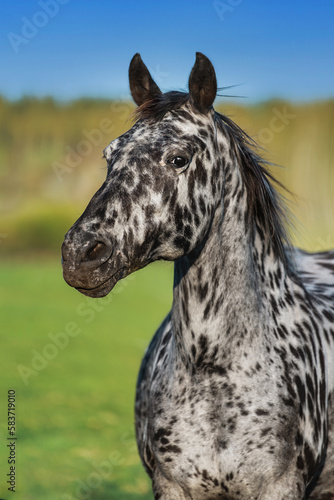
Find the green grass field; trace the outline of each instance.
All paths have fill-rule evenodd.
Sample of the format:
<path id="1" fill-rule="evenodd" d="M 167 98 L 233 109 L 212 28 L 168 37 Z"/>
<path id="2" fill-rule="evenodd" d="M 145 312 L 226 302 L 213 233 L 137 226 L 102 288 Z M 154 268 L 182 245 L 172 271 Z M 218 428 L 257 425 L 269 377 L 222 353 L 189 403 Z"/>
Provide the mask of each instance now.
<path id="1" fill-rule="evenodd" d="M 152 499 L 150 483 L 140 463 L 134 438 L 134 421 L 133 408 L 136 379 L 141 359 L 151 336 L 169 309 L 172 298 L 172 267 L 166 263 L 154 264 L 120 282 L 112 293 L 104 299 L 89 299 L 67 286 L 62 277 L 61 265 L 55 261 L 5 261 L 0 265 L 1 283 L 0 293 L 1 309 L 1 324 L 4 329 L 0 357 L 2 375 L 0 384 L 1 416 L 0 498 L 11 498 L 12 493 L 6 491 L 5 479 L 8 469 L 5 441 L 7 436 L 6 421 L 7 391 L 12 388 L 16 391 L 17 457 L 17 492 L 14 497 L 19 500 L 59 500 L 88 499 L 147 500 Z"/>

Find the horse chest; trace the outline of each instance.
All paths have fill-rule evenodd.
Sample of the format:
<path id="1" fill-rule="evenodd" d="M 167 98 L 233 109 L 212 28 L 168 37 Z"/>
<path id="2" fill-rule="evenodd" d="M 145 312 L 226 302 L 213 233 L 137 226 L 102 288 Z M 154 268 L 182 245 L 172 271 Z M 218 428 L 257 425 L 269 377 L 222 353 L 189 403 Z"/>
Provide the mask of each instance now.
<path id="1" fill-rule="evenodd" d="M 221 380 L 199 381 L 184 380 L 183 389 L 176 391 L 177 382 L 166 378 L 164 382 L 157 380 L 151 395 L 152 418 L 150 424 L 150 437 L 151 447 L 156 463 L 165 476 L 178 484 L 194 498 L 223 498 L 227 500 L 237 498 L 251 498 L 269 483 L 273 478 L 282 474 L 282 462 L 289 463 L 294 448 L 288 437 L 288 432 L 281 434 L 279 442 L 276 434 L 283 431 L 272 424 L 277 420 L 274 414 L 270 416 L 270 426 L 265 415 L 255 415 L 252 419 L 235 385 Z M 289 421 L 291 440 L 293 435 L 293 423 Z M 254 402 L 255 395 L 250 396 Z"/>

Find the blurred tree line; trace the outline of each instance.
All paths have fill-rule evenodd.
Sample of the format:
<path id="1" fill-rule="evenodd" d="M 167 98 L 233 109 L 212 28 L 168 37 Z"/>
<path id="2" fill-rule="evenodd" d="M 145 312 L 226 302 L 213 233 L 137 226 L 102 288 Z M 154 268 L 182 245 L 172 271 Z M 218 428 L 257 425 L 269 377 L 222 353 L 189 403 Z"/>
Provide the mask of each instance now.
<path id="1" fill-rule="evenodd" d="M 132 125 L 134 105 L 129 102 L 83 99 L 68 103 L 60 103 L 50 98 L 39 99 L 27 97 L 15 102 L 10 102 L 0 96 L 0 253 L 4 255 L 50 252 L 58 252 L 64 234 L 85 207 L 91 196 L 104 180 L 106 173 L 106 164 L 102 157 L 103 148 Z M 299 222 L 298 229 L 292 236 L 295 242 L 306 249 L 323 250 L 334 245 L 334 100 L 300 104 L 294 104 L 278 100 L 252 105 L 219 101 L 215 108 L 229 116 L 252 136 L 263 149 L 261 153 L 265 158 L 281 166 L 272 168 L 273 173 L 296 196 L 291 199 L 289 206 Z"/>

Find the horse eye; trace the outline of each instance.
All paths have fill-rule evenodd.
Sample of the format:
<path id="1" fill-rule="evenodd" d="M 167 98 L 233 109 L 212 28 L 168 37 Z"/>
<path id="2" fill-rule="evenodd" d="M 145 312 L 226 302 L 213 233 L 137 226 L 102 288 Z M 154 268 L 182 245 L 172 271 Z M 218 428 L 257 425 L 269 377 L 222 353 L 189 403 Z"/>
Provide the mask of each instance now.
<path id="1" fill-rule="evenodd" d="M 189 161 L 187 158 L 180 156 L 175 156 L 171 161 L 171 162 L 175 167 L 180 168 L 181 168 L 187 165 Z"/>

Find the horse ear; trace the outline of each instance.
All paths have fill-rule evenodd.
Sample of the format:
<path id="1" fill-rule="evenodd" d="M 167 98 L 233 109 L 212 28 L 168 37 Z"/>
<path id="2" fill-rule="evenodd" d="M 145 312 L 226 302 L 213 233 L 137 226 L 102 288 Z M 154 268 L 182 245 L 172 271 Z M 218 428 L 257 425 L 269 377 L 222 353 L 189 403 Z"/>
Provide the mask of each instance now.
<path id="1" fill-rule="evenodd" d="M 143 62 L 139 53 L 136 53 L 132 59 L 130 63 L 129 70 L 129 78 L 130 88 L 131 94 L 136 104 L 139 106 L 148 101 L 161 94 L 161 92 L 159 88 L 152 78 L 146 66 Z"/>
<path id="2" fill-rule="evenodd" d="M 189 87 L 190 101 L 196 111 L 205 114 L 208 112 L 212 105 L 216 96 L 217 90 L 217 84 L 215 71 L 213 65 L 207 57 L 198 51 L 196 54 L 196 60 L 191 72 L 189 79 Z"/>

